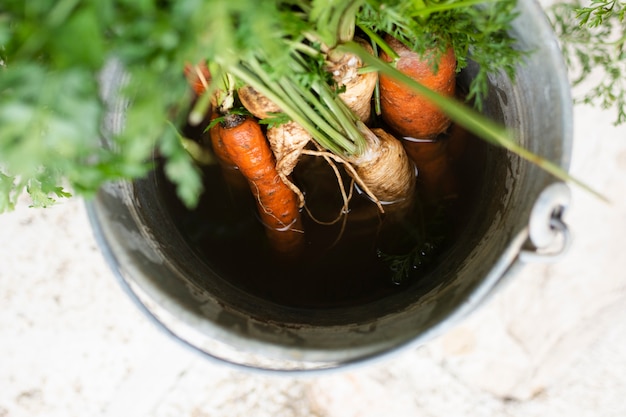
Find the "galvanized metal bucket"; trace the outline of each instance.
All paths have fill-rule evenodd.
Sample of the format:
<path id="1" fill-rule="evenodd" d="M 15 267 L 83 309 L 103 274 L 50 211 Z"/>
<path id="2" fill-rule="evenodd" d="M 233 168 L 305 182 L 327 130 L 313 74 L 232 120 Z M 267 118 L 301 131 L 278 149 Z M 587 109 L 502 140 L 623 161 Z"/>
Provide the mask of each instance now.
<path id="1" fill-rule="evenodd" d="M 566 248 L 569 237 L 561 216 L 569 202 L 569 188 L 544 171 L 501 149 L 492 149 L 488 154 L 487 184 L 482 188 L 481 205 L 474 213 L 468 231 L 429 275 L 429 285 L 354 307 L 313 310 L 281 306 L 243 292 L 220 277 L 189 247 L 159 201 L 154 179 L 109 184 L 87 205 L 96 238 L 123 286 L 141 309 L 165 331 L 207 357 L 245 368 L 295 372 L 334 369 L 385 356 L 400 349 L 418 345 L 439 334 L 480 305 L 524 262 L 553 259 Z M 491 90 L 484 109 L 486 114 L 516 131 L 520 145 L 568 169 L 572 143 L 572 112 L 568 79 L 557 42 L 541 7 L 533 0 L 521 0 L 514 31 L 521 48 L 534 51 L 518 70 L 514 84 L 504 74 L 490 78 Z M 123 78 L 122 69 L 112 64 L 103 75 L 104 96 L 111 106 L 106 130 L 112 132 L 122 128 L 124 107 L 113 93 Z M 473 77 L 472 67 L 463 72 L 462 77 Z"/>

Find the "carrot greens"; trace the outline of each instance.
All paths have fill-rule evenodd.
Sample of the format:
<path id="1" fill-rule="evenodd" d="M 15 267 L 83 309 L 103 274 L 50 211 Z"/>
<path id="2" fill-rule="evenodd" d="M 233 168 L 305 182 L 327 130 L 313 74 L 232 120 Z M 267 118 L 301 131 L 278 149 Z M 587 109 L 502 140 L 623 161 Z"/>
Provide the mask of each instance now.
<path id="1" fill-rule="evenodd" d="M 557 3 L 548 10 L 554 29 L 560 40 L 563 53 L 571 73 L 575 102 L 598 105 L 602 108 L 616 110 L 615 125 L 626 123 L 626 2 L 618 0 L 593 0 L 586 5 L 577 1 L 570 3 Z M 594 78 L 598 73 L 604 76 Z"/>
<path id="2" fill-rule="evenodd" d="M 12 209 L 23 191 L 29 192 L 34 206 L 48 206 L 72 193 L 91 196 L 107 181 L 139 178 L 152 169 L 151 156 L 155 149 L 165 160 L 165 174 L 177 185 L 179 197 L 190 207 L 195 205 L 202 190 L 199 171 L 173 126 L 183 125 L 193 98 L 181 70 L 189 63 L 208 63 L 213 75 L 236 77 L 236 82 L 249 84 L 278 105 L 286 117 L 304 127 L 319 145 L 340 156 L 358 155 L 366 144 L 355 118 L 338 97 L 339 91 L 325 67 L 325 53 L 334 48 L 350 47 L 355 32 L 387 32 L 418 49 L 453 44 L 461 68 L 467 64 L 466 56 L 480 64 L 481 70 L 470 88 L 470 98 L 479 105 L 487 90 L 487 73 L 502 69 L 511 75 L 523 54 L 514 48 L 515 41 L 507 32 L 515 15 L 515 0 L 388 0 L 265 0 L 140 0 L 40 0 L 36 1 L 4 0 L 0 6 L 0 212 Z M 101 70 L 120 64 L 126 75 L 118 90 L 105 92 L 125 101 L 126 110 L 123 130 L 102 132 L 106 111 L 113 103 L 102 94 Z M 483 133 L 493 130 L 492 124 L 478 113 L 444 100 L 439 103 L 462 123 L 468 123 Z M 368 55 L 370 69 L 381 70 L 379 60 Z M 102 146 L 103 134 L 110 146 Z M 207 97 L 199 100 L 207 108 Z"/>
<path id="3" fill-rule="evenodd" d="M 488 74 L 503 70 L 510 78 L 514 79 L 516 66 L 520 63 L 525 52 L 515 48 L 515 41 L 508 32 L 511 24 L 518 14 L 515 10 L 516 0 L 499 0 L 477 1 L 471 0 L 449 1 L 367 1 L 357 20 L 358 26 L 371 32 L 385 32 L 421 53 L 436 47 L 443 53 L 449 44 L 453 47 L 458 61 L 458 69 L 466 68 L 469 58 L 478 64 L 479 69 L 469 88 L 468 101 L 473 101 L 478 109 L 482 109 L 482 102 L 488 91 Z"/>

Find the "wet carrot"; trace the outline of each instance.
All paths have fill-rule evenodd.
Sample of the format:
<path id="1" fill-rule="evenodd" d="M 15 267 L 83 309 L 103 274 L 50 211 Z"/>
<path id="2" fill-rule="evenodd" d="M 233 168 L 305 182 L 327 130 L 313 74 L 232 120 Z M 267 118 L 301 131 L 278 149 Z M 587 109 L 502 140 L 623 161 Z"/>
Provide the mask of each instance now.
<path id="1" fill-rule="evenodd" d="M 437 139 L 427 139 L 416 142 L 410 142 L 405 139 L 404 146 L 408 156 L 415 164 L 417 168 L 417 186 L 422 196 L 426 201 L 435 203 L 441 200 L 457 197 L 458 191 L 458 180 L 453 165 L 449 147 L 450 143 L 449 138 L 445 137 Z"/>
<path id="2" fill-rule="evenodd" d="M 298 162 L 303 151 L 312 140 L 311 134 L 292 120 L 272 126 L 268 126 L 266 136 L 271 150 L 276 160 L 276 168 L 279 175 L 284 183 L 295 192 L 299 199 L 299 206 L 303 207 L 305 203 L 304 193 L 291 181 L 290 177 Z M 238 89 L 238 97 L 244 107 L 254 116 L 259 119 L 271 118 L 273 113 L 281 113 L 281 108 L 248 84 Z"/>
<path id="3" fill-rule="evenodd" d="M 255 198 L 260 218 L 265 227 L 269 242 L 278 255 L 285 257 L 293 257 L 298 255 L 304 246 L 304 238 L 297 196 L 280 178 L 276 169 L 275 160 L 260 126 L 255 118 L 238 115 L 230 114 L 224 117 L 224 121 L 219 124 L 219 133 L 224 149 L 232 161 L 248 181 L 251 190 Z"/>
<path id="4" fill-rule="evenodd" d="M 229 186 L 231 190 L 240 190 L 247 192 L 248 185 L 246 179 L 239 170 L 226 150 L 221 137 L 221 130 L 220 123 L 218 122 L 212 125 L 208 131 L 203 134 L 202 139 L 202 145 L 212 150 L 214 155 L 220 166 L 220 170 L 225 183 Z M 213 111 L 210 118 L 212 124 L 216 118 L 220 117 L 219 113 Z"/>
<path id="5" fill-rule="evenodd" d="M 379 78 L 380 86 L 381 116 L 390 128 L 402 136 L 423 139 L 433 138 L 446 130 L 452 121 L 439 108 L 423 97 L 387 75 L 381 74 Z M 437 51 L 430 51 L 423 55 L 419 55 L 394 38 L 389 36 L 384 39 L 388 44 L 400 57 L 393 63 L 397 69 L 434 91 L 450 97 L 454 96 L 456 83 L 456 59 L 453 48 L 449 48 L 442 54 L 438 55 L 438 62 L 432 62 L 437 55 Z M 386 54 L 381 52 L 381 58 L 389 63 L 394 60 Z"/>
<path id="6" fill-rule="evenodd" d="M 404 138 L 403 145 L 407 153 L 418 169 L 417 185 L 426 200 L 436 201 L 457 196 L 457 180 L 451 163 L 452 159 L 448 151 L 451 140 L 447 135 L 442 135 L 450 126 L 451 120 L 433 104 L 407 87 L 385 75 L 380 75 L 381 117 L 391 129 Z M 456 59 L 453 49 L 449 48 L 444 52 L 437 55 L 437 51 L 429 51 L 423 55 L 419 55 L 394 38 L 388 36 L 384 39 L 399 57 L 394 64 L 397 69 L 429 88 L 439 93 L 450 97 L 455 95 L 456 85 Z M 392 63 L 392 58 L 383 53 L 380 58 Z M 433 61 L 435 56 L 439 58 L 437 62 Z"/>
<path id="7" fill-rule="evenodd" d="M 453 124 L 448 131 L 448 141 L 447 152 L 452 163 L 459 161 L 465 153 L 468 147 L 468 138 L 470 134 L 465 128 L 458 124 Z"/>
<path id="8" fill-rule="evenodd" d="M 210 128 L 208 132 L 208 138 L 213 152 L 217 158 L 221 165 L 227 168 L 231 168 L 235 166 L 235 165 L 225 148 L 222 140 L 221 135 L 220 122 L 213 124 Z M 213 123 L 220 115 L 219 113 L 213 112 L 210 117 L 211 123 Z"/>

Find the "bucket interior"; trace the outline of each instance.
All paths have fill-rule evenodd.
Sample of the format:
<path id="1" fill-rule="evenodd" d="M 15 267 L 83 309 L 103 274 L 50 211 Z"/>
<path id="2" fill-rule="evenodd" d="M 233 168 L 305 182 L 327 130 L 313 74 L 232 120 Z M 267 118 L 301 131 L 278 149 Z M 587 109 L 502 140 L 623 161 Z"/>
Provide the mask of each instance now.
<path id="1" fill-rule="evenodd" d="M 539 193 L 554 180 L 549 174 L 504 150 L 490 145 L 482 145 L 484 162 L 473 197 L 475 201 L 468 206 L 462 230 L 433 267 L 418 282 L 379 298 L 351 304 L 317 308 L 284 305 L 244 290 L 217 272 L 210 261 L 192 247 L 164 202 L 162 190 L 163 179 L 157 171 L 134 183 L 117 183 L 104 187 L 89 207 L 95 228 L 121 277 L 135 295 L 162 321 L 178 326 L 196 348 L 212 356 L 249 366 L 282 368 L 285 360 L 297 368 L 303 363 L 315 363 L 322 367 L 330 367 L 374 356 L 424 338 L 474 308 L 507 271 L 526 239 L 530 211 Z M 569 91 L 558 48 L 545 18 L 534 2 L 520 2 L 522 12 L 517 25 L 521 49 L 535 50 L 520 69 L 514 81 L 502 74 L 490 78 L 490 92 L 484 106 L 484 114 L 515 131 L 516 138 L 522 146 L 566 168 L 569 163 L 571 132 Z M 476 69 L 470 65 L 458 78 L 461 86 L 473 77 Z M 538 28 L 530 35 L 523 25 L 531 19 Z"/>

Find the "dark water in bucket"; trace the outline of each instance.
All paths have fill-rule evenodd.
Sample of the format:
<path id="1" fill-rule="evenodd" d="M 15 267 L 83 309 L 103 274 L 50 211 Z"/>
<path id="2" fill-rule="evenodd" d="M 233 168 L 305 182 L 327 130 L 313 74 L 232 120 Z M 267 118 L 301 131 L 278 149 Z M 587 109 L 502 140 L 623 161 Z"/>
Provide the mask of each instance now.
<path id="1" fill-rule="evenodd" d="M 338 233 L 306 224 L 311 239 L 319 234 L 320 242 L 311 241 L 312 250 L 300 264 L 291 266 L 274 262 L 263 242 L 263 234 L 249 199 L 236 195 L 222 183 L 220 167 L 208 168 L 206 182 L 211 186 L 198 209 L 192 212 L 183 209 L 160 172 L 132 183 L 124 182 L 104 186 L 88 207 L 96 238 L 122 285 L 145 313 L 169 333 L 207 356 L 239 367 L 292 372 L 339 368 L 360 363 L 421 344 L 446 330 L 480 306 L 511 277 L 521 264 L 520 252 L 532 250 L 529 222 L 537 205 L 562 208 L 561 194 L 552 192 L 560 183 L 552 175 L 501 149 L 471 139 L 459 175 L 461 196 L 448 210 L 446 218 L 451 229 L 429 272 L 417 273 L 401 285 L 390 284 L 393 272 L 383 268 L 375 250 L 335 257 L 323 248 Z M 489 78 L 490 90 L 484 104 L 484 115 L 514 131 L 516 143 L 567 170 L 572 146 L 571 100 L 567 75 L 551 26 L 537 2 L 521 0 L 513 31 L 521 50 L 531 51 L 513 81 L 502 72 Z M 121 66 L 112 64 L 103 74 L 103 94 L 109 107 L 104 132 L 114 134 L 123 127 L 127 103 L 119 98 L 119 88 L 128 78 Z M 477 72 L 477 66 L 471 65 L 459 74 L 459 85 L 467 85 Z M 340 268 L 331 261 L 341 258 Z M 364 232 L 356 228 L 351 233 Z"/>
<path id="2" fill-rule="evenodd" d="M 304 308 L 343 307 L 367 303 L 421 285 L 421 280 L 454 243 L 455 237 L 464 231 L 467 222 L 476 206 L 475 196 L 484 176 L 484 157 L 486 146 L 482 141 L 463 132 L 459 139 L 466 142 L 463 157 L 455 163 L 455 177 L 459 182 L 457 198 L 426 205 L 418 184 L 416 203 L 402 218 L 392 220 L 379 213 L 377 207 L 365 196 L 355 191 L 350 204 L 349 214 L 333 225 L 319 224 L 303 209 L 302 214 L 307 246 L 304 255 L 295 261 L 286 261 L 275 257 L 267 243 L 263 226 L 258 219 L 256 206 L 247 184 L 238 171 L 215 165 L 204 167 L 204 193 L 197 208 L 189 211 L 177 199 L 174 188 L 165 178 L 161 170 L 157 171 L 158 190 L 167 212 L 189 245 L 217 275 L 244 291 L 280 305 Z M 301 160 L 293 174 L 294 182 L 306 193 L 307 207 L 318 221 L 329 222 L 337 217 L 342 206 L 336 175 L 322 158 L 307 156 Z M 403 261 L 399 263 L 404 269 L 393 263 L 391 257 Z M 348 177 L 344 174 L 343 181 L 349 187 Z"/>

